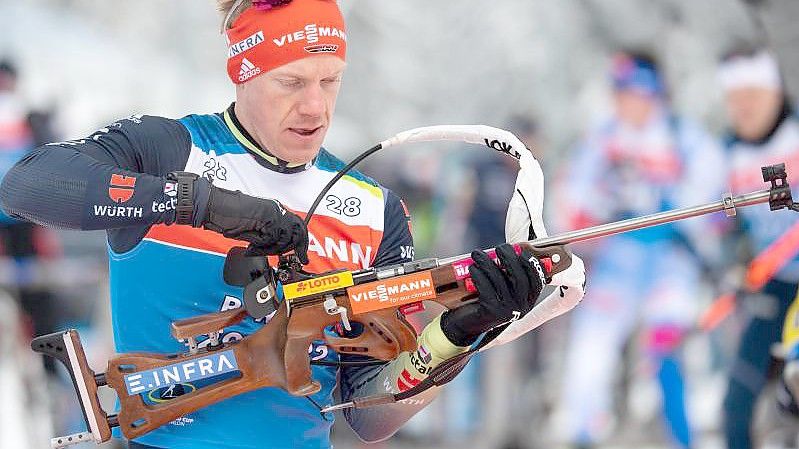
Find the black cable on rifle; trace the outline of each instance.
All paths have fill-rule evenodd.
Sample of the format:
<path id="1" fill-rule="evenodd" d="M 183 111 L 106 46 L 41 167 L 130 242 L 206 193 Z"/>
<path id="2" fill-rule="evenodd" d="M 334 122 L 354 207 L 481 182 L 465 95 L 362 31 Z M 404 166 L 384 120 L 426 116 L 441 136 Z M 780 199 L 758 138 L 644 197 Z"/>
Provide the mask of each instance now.
<path id="1" fill-rule="evenodd" d="M 315 210 L 327 192 L 332 188 L 334 184 L 351 170 L 359 163 L 367 157 L 381 149 L 383 144 L 379 144 L 362 153 L 341 169 L 336 174 L 327 184 L 318 195 L 307 212 L 305 219 L 305 224 L 307 226 Z"/>

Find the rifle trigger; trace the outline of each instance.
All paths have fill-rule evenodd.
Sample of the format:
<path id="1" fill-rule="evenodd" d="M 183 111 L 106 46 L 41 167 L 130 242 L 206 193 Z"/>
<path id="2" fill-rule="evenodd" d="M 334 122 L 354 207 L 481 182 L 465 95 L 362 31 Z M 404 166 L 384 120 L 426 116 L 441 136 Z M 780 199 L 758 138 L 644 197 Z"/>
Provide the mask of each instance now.
<path id="1" fill-rule="evenodd" d="M 339 314 L 341 317 L 341 321 L 344 327 L 348 331 L 352 330 L 350 323 L 348 319 L 348 312 L 346 308 L 342 306 L 338 305 L 334 296 L 332 295 L 326 295 L 325 300 L 323 306 L 328 314 L 331 315 Z"/>

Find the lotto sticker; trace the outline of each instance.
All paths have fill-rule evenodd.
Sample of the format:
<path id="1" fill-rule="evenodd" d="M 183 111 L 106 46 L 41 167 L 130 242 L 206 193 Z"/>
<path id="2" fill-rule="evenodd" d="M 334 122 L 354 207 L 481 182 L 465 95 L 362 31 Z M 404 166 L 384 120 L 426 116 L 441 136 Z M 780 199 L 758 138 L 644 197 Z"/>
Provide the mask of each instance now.
<path id="1" fill-rule="evenodd" d="M 346 271 L 289 284 L 283 286 L 284 299 L 293 299 L 344 288 L 354 285 L 353 277 L 351 272 Z"/>

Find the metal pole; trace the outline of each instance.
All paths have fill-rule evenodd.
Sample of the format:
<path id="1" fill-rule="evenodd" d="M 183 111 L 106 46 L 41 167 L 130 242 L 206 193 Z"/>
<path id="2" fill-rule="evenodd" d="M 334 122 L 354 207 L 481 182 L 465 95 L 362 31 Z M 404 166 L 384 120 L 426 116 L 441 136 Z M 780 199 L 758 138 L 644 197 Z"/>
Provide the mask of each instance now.
<path id="1" fill-rule="evenodd" d="M 541 247 L 553 246 L 578 242 L 660 225 L 684 219 L 721 211 L 730 208 L 730 202 L 732 207 L 744 207 L 768 202 L 771 194 L 771 190 L 763 190 L 746 194 L 707 204 L 672 210 L 591 227 L 533 240 L 528 242 L 534 246 Z M 444 265 L 467 258 L 469 254 L 461 255 L 437 260 L 439 265 Z"/>

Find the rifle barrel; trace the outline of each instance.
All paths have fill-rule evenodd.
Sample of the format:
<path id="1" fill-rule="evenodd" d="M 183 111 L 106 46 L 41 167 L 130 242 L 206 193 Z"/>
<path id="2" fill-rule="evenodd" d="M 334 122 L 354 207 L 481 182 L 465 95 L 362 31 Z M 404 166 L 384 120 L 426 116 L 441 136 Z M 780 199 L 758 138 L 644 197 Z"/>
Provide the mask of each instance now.
<path id="1" fill-rule="evenodd" d="M 689 207 L 671 210 L 639 217 L 608 223 L 537 239 L 527 242 L 533 246 L 546 247 L 574 243 L 650 227 L 694 217 L 722 211 L 729 208 L 731 203 L 733 208 L 742 207 L 768 202 L 772 191 L 766 189 L 725 199 L 715 202 Z M 469 254 L 465 254 L 438 260 L 439 266 L 458 261 L 469 257 Z"/>

